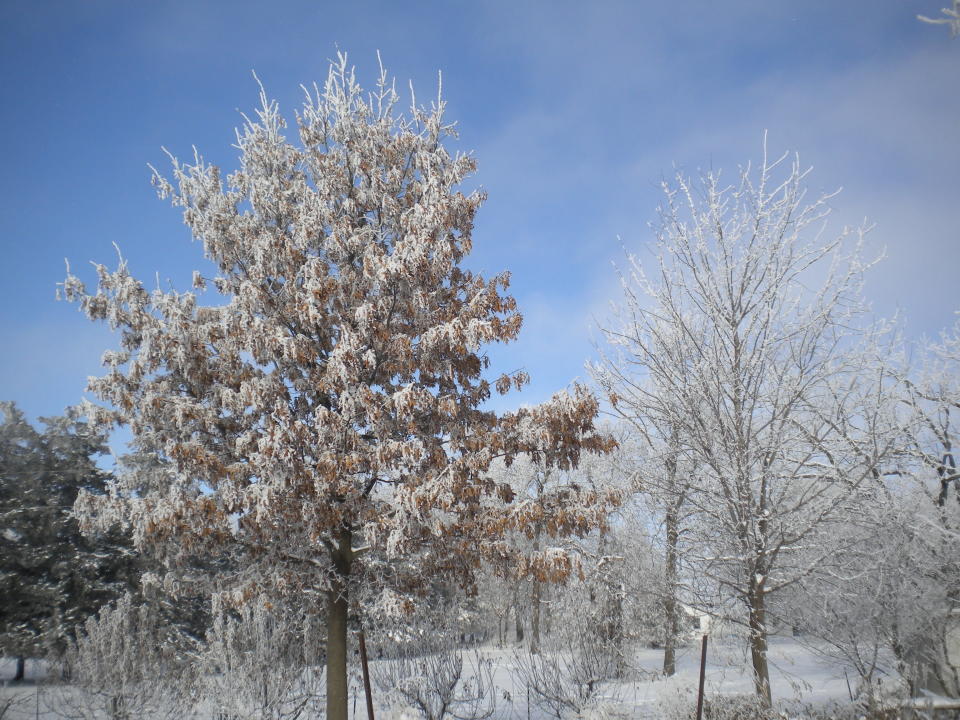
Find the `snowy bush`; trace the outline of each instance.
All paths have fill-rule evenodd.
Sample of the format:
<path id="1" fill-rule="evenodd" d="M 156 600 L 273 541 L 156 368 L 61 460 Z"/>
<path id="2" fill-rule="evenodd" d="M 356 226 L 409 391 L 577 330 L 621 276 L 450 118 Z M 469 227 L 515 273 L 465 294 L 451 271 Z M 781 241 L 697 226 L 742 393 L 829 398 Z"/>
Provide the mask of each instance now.
<path id="1" fill-rule="evenodd" d="M 517 680 L 528 690 L 532 702 L 540 709 L 559 719 L 568 715 L 580 716 L 599 701 L 604 682 L 618 676 L 619 656 L 595 638 L 587 637 L 572 646 L 569 651 L 532 653 L 517 653 L 515 657 Z"/>
<path id="2" fill-rule="evenodd" d="M 25 708 L 32 698 L 32 694 L 21 693 L 4 697 L 0 697 L 0 720 L 14 716 L 15 713 L 19 712 L 21 708 Z"/>
<path id="3" fill-rule="evenodd" d="M 773 720 L 782 716 L 778 713 L 764 706 L 762 699 L 754 695 L 719 695 L 709 698 L 704 698 L 703 707 L 703 719 L 708 720 Z"/>
<path id="4" fill-rule="evenodd" d="M 902 716 L 900 708 L 893 706 L 878 707 L 872 710 L 867 709 L 860 703 L 843 703 L 814 704 L 798 701 L 782 703 L 774 709 L 764 707 L 760 699 L 754 695 L 724 695 L 708 693 L 704 700 L 702 720 L 899 720 Z M 692 688 L 677 688 L 675 692 L 662 695 L 658 708 L 658 718 L 665 720 L 689 720 L 696 717 L 696 694 Z"/>
<path id="5" fill-rule="evenodd" d="M 755 695 L 713 695 L 704 699 L 702 716 L 704 720 L 779 720 L 787 716 L 765 707 L 761 698 Z M 692 690 L 684 691 L 678 690 L 676 694 L 664 696 L 659 707 L 663 720 L 687 720 L 696 717 L 697 696 Z"/>
<path id="6" fill-rule="evenodd" d="M 208 643 L 203 655 L 203 692 L 215 709 L 230 719 L 283 720 L 317 716 L 322 710 L 324 698 L 322 665 L 317 665 L 318 656 L 316 645 L 320 643 L 320 630 L 312 618 L 293 611 L 259 605 L 248 605 L 237 611 L 218 613 L 208 636 Z"/>
<path id="7" fill-rule="evenodd" d="M 476 651 L 468 653 L 466 662 L 462 650 L 448 646 L 431 649 L 420 645 L 419 651 L 413 645 L 392 657 L 380 661 L 374 666 L 373 677 L 379 689 L 394 700 L 394 704 L 404 704 L 414 709 L 425 720 L 443 720 L 446 716 L 460 720 L 482 720 L 491 716 L 496 708 L 496 689 L 493 684 L 492 662 Z"/>
<path id="8" fill-rule="evenodd" d="M 197 677 L 192 660 L 197 650 L 197 642 L 164 620 L 156 606 L 144 603 L 136 604 L 128 594 L 114 603 L 102 609 L 96 617 L 89 618 L 75 641 L 70 642 L 61 660 L 60 675 L 70 680 L 72 687 L 54 687 L 47 702 L 51 710 L 61 716 L 73 718 L 181 718 L 193 703 Z"/>

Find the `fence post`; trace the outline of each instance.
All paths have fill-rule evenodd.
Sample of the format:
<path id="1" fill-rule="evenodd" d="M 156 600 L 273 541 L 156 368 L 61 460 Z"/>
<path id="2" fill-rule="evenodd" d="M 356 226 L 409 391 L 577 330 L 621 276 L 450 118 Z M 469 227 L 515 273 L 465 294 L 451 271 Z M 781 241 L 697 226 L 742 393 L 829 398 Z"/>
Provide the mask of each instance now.
<path id="1" fill-rule="evenodd" d="M 365 640 L 365 634 L 362 627 L 359 632 L 359 646 L 366 703 L 367 708 L 368 720 L 375 720 L 372 700 L 372 696 L 367 654 Z"/>
<path id="2" fill-rule="evenodd" d="M 704 697 L 705 673 L 705 668 L 707 649 L 708 635 L 704 634 L 702 639 L 701 662 L 700 666 L 699 683 L 696 716 L 696 720 L 701 720 L 702 716 Z"/>

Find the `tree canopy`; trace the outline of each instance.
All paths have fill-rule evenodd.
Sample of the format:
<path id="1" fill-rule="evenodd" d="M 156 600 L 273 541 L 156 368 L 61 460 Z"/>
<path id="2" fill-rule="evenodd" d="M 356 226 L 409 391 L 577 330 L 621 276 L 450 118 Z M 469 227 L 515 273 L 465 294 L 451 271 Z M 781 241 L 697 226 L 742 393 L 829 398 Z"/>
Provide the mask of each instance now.
<path id="1" fill-rule="evenodd" d="M 472 247 L 473 221 L 485 195 L 456 189 L 474 168 L 472 156 L 450 153 L 445 144 L 454 133 L 439 96 L 427 110 L 413 103 L 407 117 L 397 112 L 398 94 L 384 71 L 373 93 L 364 93 L 342 55 L 322 85 L 307 93 L 297 121 L 300 144 L 288 143 L 280 110 L 261 90 L 261 107 L 237 134 L 240 167 L 226 177 L 197 154 L 192 165 L 173 160 L 173 181 L 154 173 L 160 196 L 171 199 L 215 270 L 212 278 L 195 271 L 194 290 L 216 289 L 203 303 L 198 292 L 148 291 L 121 262 L 114 272 L 97 265 L 98 285 L 91 294 L 73 273 L 64 282 L 65 293 L 92 319 L 106 321 L 120 333 L 120 349 L 103 356 L 109 372 L 88 386 L 106 405 L 86 408 L 95 425 L 129 424 L 135 449 L 158 457 L 161 468 L 148 479 L 133 471 L 120 479 L 107 499 L 86 495 L 78 505 L 90 522 L 130 521 L 136 542 L 163 557 L 172 583 L 187 555 L 232 553 L 243 558 L 239 571 L 200 578 L 219 601 L 240 605 L 252 596 L 327 595 L 328 718 L 346 717 L 345 636 L 350 591 L 368 581 L 365 557 L 404 558 L 417 551 L 420 578 L 442 571 L 466 580 L 481 557 L 509 562 L 503 529 L 527 522 L 511 505 L 512 491 L 486 475 L 493 459 L 532 454 L 549 466 L 575 466 L 582 450 L 603 452 L 612 442 L 592 428 L 598 401 L 579 385 L 542 405 L 500 415 L 484 407 L 493 392 L 505 393 L 528 382 L 524 372 L 488 379 L 484 344 L 515 340 L 522 324 L 505 273 L 487 279 L 460 266 Z M 609 500 L 581 487 L 557 524 L 557 533 L 583 533 L 601 522 Z M 566 554 L 546 547 L 529 571 L 562 579 L 574 566 Z M 396 602 L 404 580 L 381 572 L 390 564 L 370 563 L 380 571 L 381 604 Z"/>

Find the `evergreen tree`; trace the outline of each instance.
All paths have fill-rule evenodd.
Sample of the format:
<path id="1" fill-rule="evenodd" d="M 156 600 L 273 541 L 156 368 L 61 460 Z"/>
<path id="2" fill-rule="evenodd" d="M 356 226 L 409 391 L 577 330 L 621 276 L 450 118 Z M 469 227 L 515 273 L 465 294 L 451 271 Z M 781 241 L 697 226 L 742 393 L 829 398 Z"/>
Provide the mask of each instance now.
<path id="1" fill-rule="evenodd" d="M 4 421 L 0 425 L 0 627 L 0 652 L 18 658 L 15 680 L 23 679 L 24 659 L 62 648 L 67 635 L 72 635 L 75 627 L 126 587 L 136 561 L 128 541 L 118 529 L 104 532 L 94 537 L 83 538 L 71 511 L 80 488 L 96 494 L 103 492 L 110 474 L 96 465 L 96 457 L 106 452 L 105 437 L 72 416 L 41 418 L 46 428 L 38 432 L 13 402 L 0 403 Z"/>

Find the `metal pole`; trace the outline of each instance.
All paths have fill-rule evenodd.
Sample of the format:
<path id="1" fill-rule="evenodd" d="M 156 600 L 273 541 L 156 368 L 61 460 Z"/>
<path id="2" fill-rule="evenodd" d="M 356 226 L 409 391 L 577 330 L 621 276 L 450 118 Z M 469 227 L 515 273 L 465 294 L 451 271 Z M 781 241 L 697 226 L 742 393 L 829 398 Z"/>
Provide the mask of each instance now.
<path id="1" fill-rule="evenodd" d="M 368 659 L 365 642 L 365 634 L 362 628 L 359 632 L 359 645 L 361 660 L 364 688 L 368 716 L 368 720 L 375 720 L 372 700 L 372 696 L 369 672 L 368 663 Z"/>
<path id="2" fill-rule="evenodd" d="M 705 634 L 702 639 L 701 661 L 700 668 L 698 696 L 697 703 L 696 720 L 701 720 L 702 716 L 704 696 L 705 674 L 705 668 L 707 649 L 708 636 Z"/>

